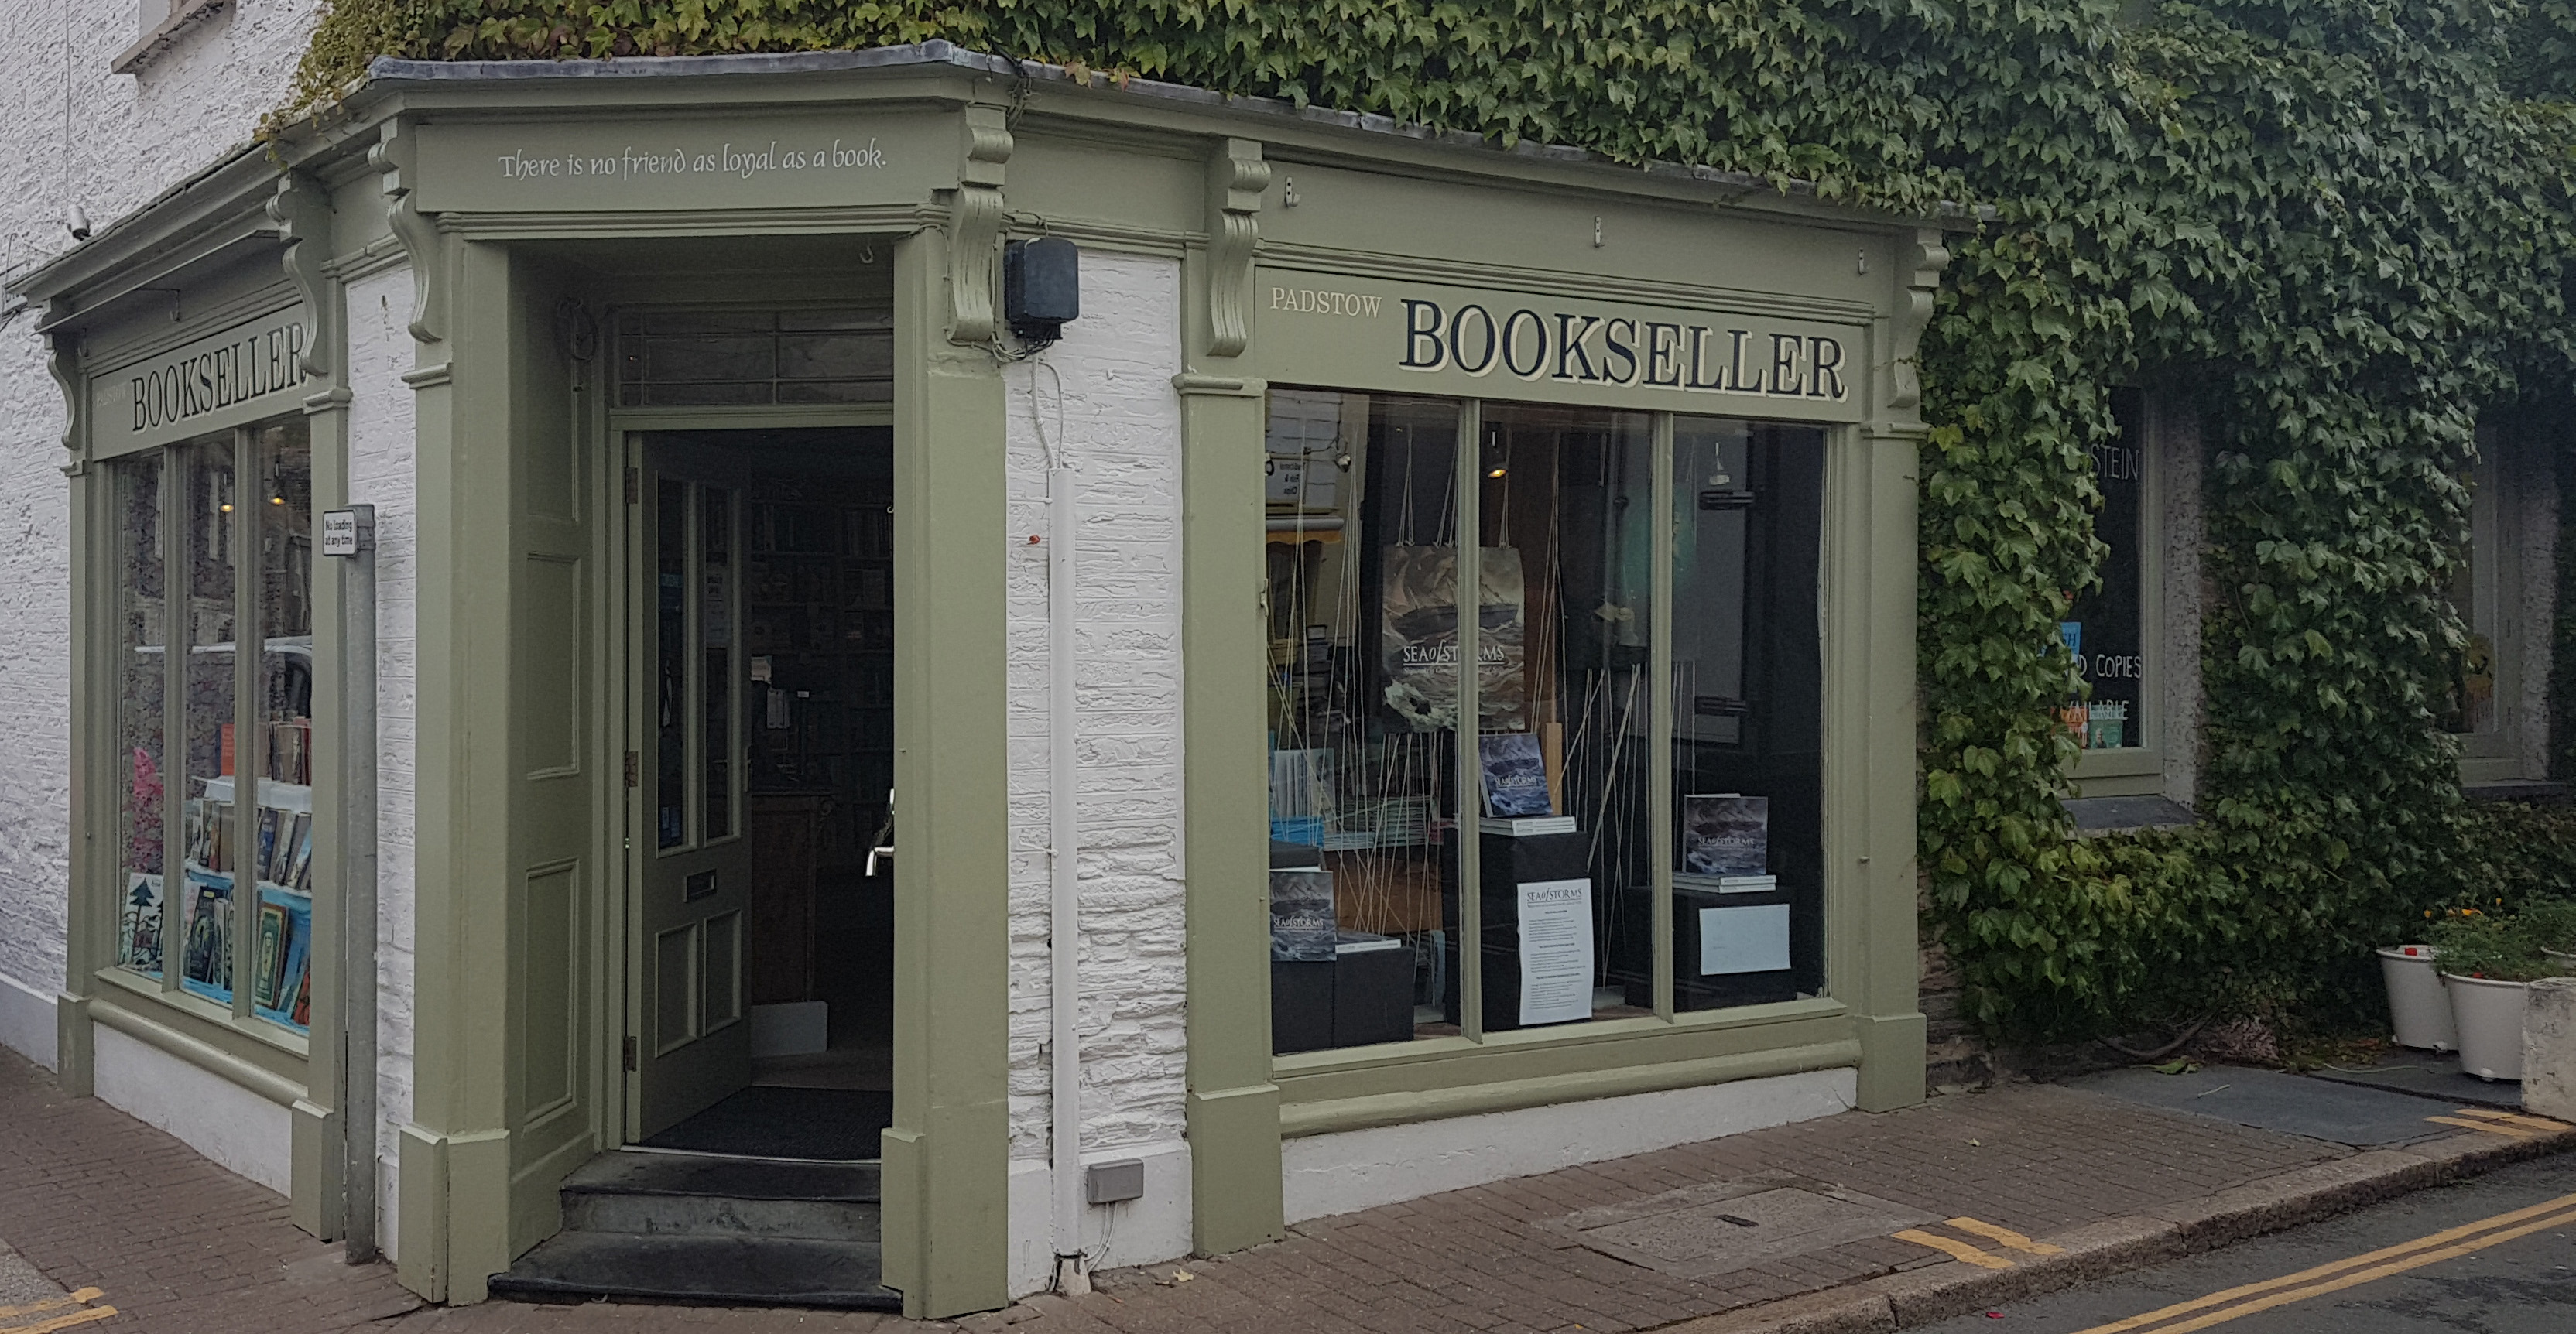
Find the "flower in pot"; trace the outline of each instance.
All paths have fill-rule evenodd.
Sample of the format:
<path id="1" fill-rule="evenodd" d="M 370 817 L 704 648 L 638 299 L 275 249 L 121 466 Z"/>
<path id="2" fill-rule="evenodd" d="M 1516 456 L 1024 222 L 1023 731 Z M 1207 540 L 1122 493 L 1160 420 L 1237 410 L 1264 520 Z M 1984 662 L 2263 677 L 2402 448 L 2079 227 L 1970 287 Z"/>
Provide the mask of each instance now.
<path id="1" fill-rule="evenodd" d="M 2463 1071 L 2486 1081 L 2522 1079 L 2523 1022 L 2528 982 L 2565 971 L 2560 961 L 2547 955 L 2529 922 L 2471 911 L 2448 919 L 2433 928 L 2432 941 L 2449 993 Z"/>

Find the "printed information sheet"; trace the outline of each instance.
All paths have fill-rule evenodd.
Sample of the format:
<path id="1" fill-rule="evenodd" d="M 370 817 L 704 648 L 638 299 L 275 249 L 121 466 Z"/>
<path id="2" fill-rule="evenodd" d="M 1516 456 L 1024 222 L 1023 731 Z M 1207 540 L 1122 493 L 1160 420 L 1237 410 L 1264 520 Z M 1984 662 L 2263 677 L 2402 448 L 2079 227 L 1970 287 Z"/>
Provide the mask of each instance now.
<path id="1" fill-rule="evenodd" d="M 1582 1020 L 1591 1018 L 1594 956 L 1591 884 L 1588 878 L 1518 884 L 1520 980 L 1519 1023 L 1526 1025 Z"/>

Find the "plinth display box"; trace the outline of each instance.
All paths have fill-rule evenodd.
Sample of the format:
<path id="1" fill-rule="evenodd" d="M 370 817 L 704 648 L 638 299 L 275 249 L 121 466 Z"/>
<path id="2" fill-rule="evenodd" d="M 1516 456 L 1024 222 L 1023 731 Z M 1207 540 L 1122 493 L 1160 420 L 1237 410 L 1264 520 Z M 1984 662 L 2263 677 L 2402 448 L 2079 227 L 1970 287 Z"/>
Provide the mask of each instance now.
<path id="1" fill-rule="evenodd" d="M 1681 876 L 1673 886 L 1672 941 L 1675 1010 L 1685 1012 L 1791 1000 L 1797 996 L 1798 972 L 1793 965 L 1814 926 L 1795 891 L 1776 882 L 1768 889 L 1721 889 L 1696 877 Z M 1651 943 L 1630 935 L 1613 951 L 1613 977 L 1630 1005 L 1649 1008 L 1653 1003 Z M 1641 919 L 1651 912 L 1652 886 L 1634 885 L 1624 888 L 1628 912 Z M 1763 962 L 1775 943 L 1782 966 L 1775 969 L 1748 967 Z"/>
<path id="2" fill-rule="evenodd" d="M 1334 959 L 1322 961 L 1271 961 L 1274 1051 L 1279 1054 L 1405 1041 L 1413 1037 L 1414 959 L 1404 941 L 1390 936 L 1344 930 L 1339 932 Z"/>
<path id="3" fill-rule="evenodd" d="M 1520 885 L 1529 883 L 1583 880 L 1589 877 L 1593 836 L 1585 832 L 1515 837 L 1486 831 L 1480 838 L 1480 889 L 1483 1027 L 1488 1032 L 1521 1029 L 1521 966 L 1518 922 Z M 1445 973 L 1444 1011 L 1449 1023 L 1462 1022 L 1462 987 L 1458 943 L 1461 939 L 1459 868 L 1455 841 L 1443 849 L 1442 868 Z"/>

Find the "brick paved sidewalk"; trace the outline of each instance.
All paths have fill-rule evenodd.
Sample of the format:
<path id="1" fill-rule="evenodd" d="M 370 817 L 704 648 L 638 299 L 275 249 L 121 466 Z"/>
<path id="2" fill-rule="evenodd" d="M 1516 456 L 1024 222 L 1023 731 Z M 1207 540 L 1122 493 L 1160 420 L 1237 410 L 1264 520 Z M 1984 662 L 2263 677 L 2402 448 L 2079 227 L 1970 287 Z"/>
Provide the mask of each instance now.
<path id="1" fill-rule="evenodd" d="M 65 1099 L 45 1072 L 0 1051 L 0 1238 L 65 1289 L 96 1288 L 121 1313 L 81 1329 L 276 1334 L 368 1328 L 396 1334 L 515 1334 L 716 1329 L 744 1334 L 911 1334 L 1010 1327 L 1011 1334 L 1404 1333 L 1646 1330 L 1866 1281 L 1933 1282 L 1974 1269 L 1938 1250 L 1879 1232 L 1858 1240 L 1697 1279 L 1630 1264 L 1578 1243 L 1564 1220 L 1602 1221 L 1672 1192 L 1751 1178 L 1852 1191 L 1934 1220 L 1967 1217 L 2045 1242 L 2157 1214 L 2179 1218 L 2290 1180 L 2315 1200 L 2341 1179 L 2427 1184 L 2475 1150 L 2552 1148 L 2469 1132 L 2413 1150 L 2360 1155 L 2345 1147 L 2117 1102 L 2091 1093 L 2028 1084 L 1883 1115 L 1853 1113 L 1299 1224 L 1285 1241 L 1234 1255 L 1099 1274 L 1100 1292 L 1078 1299 L 1041 1296 L 1002 1312 L 929 1325 L 864 1314 L 598 1303 L 419 1309 L 383 1265 L 352 1269 L 286 1222 L 286 1201 L 100 1102 Z M 1919 1225 L 1927 1235 L 2027 1261 L 2006 1243 L 1935 1220 Z"/>

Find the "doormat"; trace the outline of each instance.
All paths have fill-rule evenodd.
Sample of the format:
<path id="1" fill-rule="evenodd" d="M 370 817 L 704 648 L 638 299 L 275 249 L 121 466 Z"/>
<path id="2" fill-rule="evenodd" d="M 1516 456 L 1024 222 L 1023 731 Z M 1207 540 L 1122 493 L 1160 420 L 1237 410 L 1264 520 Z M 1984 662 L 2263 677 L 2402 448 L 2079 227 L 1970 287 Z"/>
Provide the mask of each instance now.
<path id="1" fill-rule="evenodd" d="M 1937 1219 L 1934 1214 L 1789 1173 L 1773 1172 L 1675 1190 L 1624 1205 L 1600 1207 L 1538 1224 L 1542 1229 L 1625 1262 L 1687 1279 L 1702 1279 L 1871 1238 Z"/>
<path id="2" fill-rule="evenodd" d="M 2209 1117 L 2241 1125 L 2362 1148 L 2396 1146 L 2454 1133 L 2451 1127 L 2425 1122 L 2425 1116 L 2449 1113 L 2456 1104 L 2413 1095 L 2254 1068 L 2213 1066 L 2170 1076 L 2150 1068 L 2127 1068 L 2067 1081 L 2063 1087 L 2097 1093 L 2128 1102 Z"/>
<path id="3" fill-rule="evenodd" d="M 881 1091 L 749 1086 L 642 1142 L 643 1147 L 744 1156 L 836 1161 L 875 1160 L 881 1156 L 880 1135 L 892 1122 L 893 1094 Z"/>

